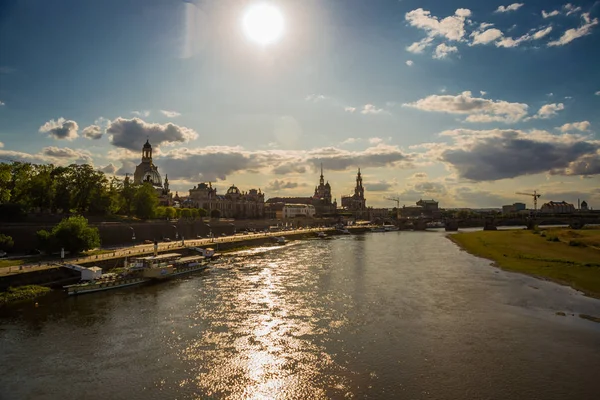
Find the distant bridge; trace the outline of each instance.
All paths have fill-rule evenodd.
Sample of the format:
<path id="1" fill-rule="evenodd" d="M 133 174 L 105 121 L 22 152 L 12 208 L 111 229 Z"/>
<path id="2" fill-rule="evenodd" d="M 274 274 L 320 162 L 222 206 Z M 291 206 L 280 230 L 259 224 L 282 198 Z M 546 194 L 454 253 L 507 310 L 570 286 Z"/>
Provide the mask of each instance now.
<path id="1" fill-rule="evenodd" d="M 575 214 L 539 214 L 535 216 L 483 216 L 480 218 L 440 218 L 428 217 L 404 218 L 391 222 L 403 229 L 424 230 L 432 223 L 439 223 L 444 226 L 447 231 L 456 231 L 460 227 L 468 227 L 483 226 L 485 230 L 494 230 L 500 226 L 525 226 L 529 229 L 534 229 L 535 226 L 542 225 L 566 225 L 574 229 L 580 229 L 587 225 L 600 225 L 600 213 L 577 213 Z"/>

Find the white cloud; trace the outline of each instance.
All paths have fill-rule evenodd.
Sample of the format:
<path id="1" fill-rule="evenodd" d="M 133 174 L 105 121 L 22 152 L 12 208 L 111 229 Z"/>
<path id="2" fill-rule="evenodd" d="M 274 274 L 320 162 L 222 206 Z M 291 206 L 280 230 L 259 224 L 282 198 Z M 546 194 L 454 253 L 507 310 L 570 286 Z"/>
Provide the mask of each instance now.
<path id="1" fill-rule="evenodd" d="M 532 35 L 532 38 L 536 40 L 540 39 L 547 35 L 552 31 L 552 27 L 550 26 L 547 27 L 536 32 Z"/>
<path id="2" fill-rule="evenodd" d="M 403 106 L 411 107 L 426 111 L 468 115 L 465 122 L 491 122 L 495 121 L 508 123 L 518 121 L 527 115 L 528 105 L 521 103 L 512 103 L 500 100 L 496 101 L 483 98 L 474 98 L 469 90 L 455 96 L 449 95 L 431 95 L 425 98 L 412 103 L 404 104 Z"/>
<path id="3" fill-rule="evenodd" d="M 532 34 L 528 33 L 516 39 L 510 38 L 511 37 L 506 37 L 496 43 L 496 47 L 503 47 L 507 48 L 516 47 L 525 42 L 535 40 L 541 39 L 547 35 L 552 31 L 552 26 L 547 27 L 539 30 Z"/>
<path id="4" fill-rule="evenodd" d="M 498 29 L 492 28 L 484 31 L 476 31 L 472 32 L 470 36 L 473 37 L 472 45 L 482 44 L 486 44 L 494 41 L 502 37 L 503 37 L 503 33 Z"/>
<path id="5" fill-rule="evenodd" d="M 97 125 L 90 125 L 82 130 L 82 134 L 85 138 L 90 139 L 96 140 L 100 139 L 103 135 L 103 132 L 101 127 Z"/>
<path id="6" fill-rule="evenodd" d="M 551 97 L 555 95 L 551 92 L 546 95 L 549 97 Z"/>
<path id="7" fill-rule="evenodd" d="M 420 42 L 415 42 L 406 48 L 406 50 L 410 52 L 419 54 L 423 52 L 426 48 L 432 44 L 433 38 L 434 37 L 426 37 L 419 41 Z"/>
<path id="8" fill-rule="evenodd" d="M 148 117 L 150 115 L 150 111 L 148 110 L 142 110 L 140 111 L 132 111 L 131 114 L 132 114 L 139 117 Z"/>
<path id="9" fill-rule="evenodd" d="M 596 91 L 598 92 L 595 92 L 595 95 L 600 96 L 600 91 Z"/>
<path id="10" fill-rule="evenodd" d="M 431 15 L 430 11 L 423 10 L 422 8 L 419 8 L 406 13 L 405 18 L 412 26 L 425 30 L 430 37 L 440 36 L 453 41 L 460 41 L 465 34 L 465 19 L 471 16 L 471 11 L 467 9 L 457 9 L 454 15 L 441 19 Z"/>
<path id="11" fill-rule="evenodd" d="M 485 91 L 480 91 L 480 95 L 483 96 L 484 96 L 488 93 Z"/>
<path id="12" fill-rule="evenodd" d="M 547 13 L 546 11 L 542 10 L 542 15 L 544 19 L 556 16 L 560 14 L 561 13 L 557 10 L 551 11 L 553 12 Z"/>
<path id="13" fill-rule="evenodd" d="M 564 109 L 564 104 L 562 103 L 553 103 L 551 104 L 547 104 L 541 107 L 533 118 L 538 119 L 547 119 L 556 116 L 558 111 L 560 111 Z"/>
<path id="14" fill-rule="evenodd" d="M 576 7 L 570 3 L 568 3 L 563 6 L 563 10 L 566 11 L 566 15 L 568 16 L 570 15 L 578 12 L 581 11 L 581 7 Z"/>
<path id="15" fill-rule="evenodd" d="M 348 106 L 344 108 L 344 111 L 348 112 L 353 113 L 357 110 L 355 109 L 357 108 Z"/>
<path id="16" fill-rule="evenodd" d="M 515 11 L 517 10 L 525 4 L 523 3 L 514 3 L 507 6 L 499 6 L 497 10 L 494 12 L 499 13 L 503 13 L 511 11 Z"/>
<path id="17" fill-rule="evenodd" d="M 305 173 L 308 166 L 316 171 L 322 162 L 327 170 L 334 171 L 345 171 L 360 167 L 380 167 L 411 168 L 414 155 L 405 153 L 396 146 L 381 144 L 358 151 L 350 151 L 332 147 L 290 151 L 278 150 L 262 150 L 254 151 L 246 150 L 240 147 L 214 146 L 199 148 L 188 148 L 174 149 L 163 153 L 154 161 L 174 179 L 186 179 L 197 182 L 203 180 L 207 181 L 224 180 L 230 175 L 238 172 L 255 173 L 273 173 L 278 175 L 297 174 Z"/>
<path id="18" fill-rule="evenodd" d="M 267 191 L 278 192 L 284 190 L 290 189 L 294 189 L 300 187 L 304 187 L 308 185 L 304 184 L 300 184 L 296 182 L 279 180 L 276 179 L 275 181 L 269 182 L 266 188 Z"/>
<path id="19" fill-rule="evenodd" d="M 2 101 L 0 101 L 0 106 L 4 106 L 6 104 Z"/>
<path id="20" fill-rule="evenodd" d="M 117 167 L 113 164 L 111 163 L 106 166 L 98 169 L 103 172 L 108 174 L 113 175 L 117 172 Z"/>
<path id="21" fill-rule="evenodd" d="M 580 121 L 582 122 L 567 123 L 561 126 L 556 128 L 564 133 L 571 131 L 575 131 L 576 130 L 584 132 L 588 130 L 592 124 L 588 121 Z"/>
<path id="22" fill-rule="evenodd" d="M 371 144 L 375 144 L 383 143 L 384 141 L 384 139 L 377 137 L 371 137 L 373 138 L 369 138 L 368 141 Z"/>
<path id="23" fill-rule="evenodd" d="M 305 97 L 305 100 L 308 101 L 313 102 L 317 102 L 325 100 L 329 97 L 326 96 L 321 94 L 310 94 Z"/>
<path id="24" fill-rule="evenodd" d="M 411 66 L 415 63 L 411 60 L 407 60 L 406 63 L 406 65 Z"/>
<path id="25" fill-rule="evenodd" d="M 148 138 L 153 146 L 159 146 L 162 144 L 174 144 L 180 142 L 188 142 L 198 137 L 198 134 L 192 129 L 186 127 L 182 127 L 171 123 L 166 124 L 148 123 L 138 118 L 126 119 L 120 117 L 112 121 L 106 132 L 111 135 L 110 140 L 114 146 L 121 147 L 132 150 L 139 150 Z"/>
<path id="26" fill-rule="evenodd" d="M 598 154 L 600 142 L 587 140 L 580 135 L 567 134 L 557 135 L 545 131 L 533 130 L 528 132 L 517 130 L 474 130 L 459 129 L 441 132 L 441 135 L 452 139 L 454 143 L 433 148 L 427 156 L 437 158 L 448 164 L 463 178 L 475 181 L 492 181 L 532 174 L 547 173 L 558 175 L 587 175 L 600 174 L 600 158 Z"/>
<path id="27" fill-rule="evenodd" d="M 340 145 L 351 144 L 356 143 L 362 140 L 363 139 L 357 138 L 348 138 L 340 143 Z"/>
<path id="28" fill-rule="evenodd" d="M 61 148 L 50 146 L 42 149 L 41 154 L 56 159 L 74 160 L 75 162 L 82 163 L 92 163 L 92 158 L 91 154 L 88 150 L 78 149 L 72 149 L 67 147 Z"/>
<path id="29" fill-rule="evenodd" d="M 0 143 L 0 148 L 3 148 L 4 146 L 4 145 L 1 141 Z"/>
<path id="30" fill-rule="evenodd" d="M 70 120 L 66 120 L 61 117 L 56 120 L 57 121 L 51 120 L 47 122 L 39 128 L 39 132 L 43 133 L 47 133 L 56 139 L 63 139 L 71 141 L 78 137 L 78 133 L 77 132 L 79 128 L 77 122 Z"/>
<path id="31" fill-rule="evenodd" d="M 449 46 L 444 43 L 440 43 L 436 48 L 435 53 L 432 58 L 439 59 L 443 59 L 447 57 L 450 53 L 456 53 L 458 50 L 456 46 Z"/>
<path id="32" fill-rule="evenodd" d="M 565 31 L 561 37 L 557 40 L 549 42 L 547 46 L 561 46 L 567 44 L 576 39 L 590 34 L 593 27 L 598 24 L 598 18 L 591 20 L 588 13 L 583 13 L 581 17 L 582 17 L 583 21 L 582 25 L 578 28 L 572 28 Z"/>
<path id="33" fill-rule="evenodd" d="M 174 118 L 182 115 L 181 114 L 181 113 L 174 111 L 164 110 L 160 110 L 160 112 L 164 115 L 169 118 Z"/>
<path id="34" fill-rule="evenodd" d="M 366 104 L 361 111 L 361 114 L 365 114 L 366 115 L 370 114 L 372 115 L 388 113 L 383 109 L 381 109 L 376 107 L 372 104 Z"/>

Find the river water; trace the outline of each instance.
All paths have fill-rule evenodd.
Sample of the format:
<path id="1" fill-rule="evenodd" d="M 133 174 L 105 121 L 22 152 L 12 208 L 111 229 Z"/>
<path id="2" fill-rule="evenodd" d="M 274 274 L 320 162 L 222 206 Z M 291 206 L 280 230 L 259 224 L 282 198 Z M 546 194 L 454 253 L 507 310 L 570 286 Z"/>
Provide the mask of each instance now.
<path id="1" fill-rule="evenodd" d="M 242 252 L 199 274 L 154 285 L 69 298 L 58 297 L 42 300 L 36 309 L 30 302 L 5 312 L 0 321 L 0 399 L 177 399 L 220 398 L 310 399 L 327 398 L 428 399 L 597 399 L 600 374 L 600 325 L 577 317 L 579 313 L 600 316 L 600 302 L 562 286 L 490 267 L 489 262 L 460 251 L 442 232 L 388 232 L 293 242 L 283 247 Z M 568 316 L 555 315 L 560 310 Z"/>

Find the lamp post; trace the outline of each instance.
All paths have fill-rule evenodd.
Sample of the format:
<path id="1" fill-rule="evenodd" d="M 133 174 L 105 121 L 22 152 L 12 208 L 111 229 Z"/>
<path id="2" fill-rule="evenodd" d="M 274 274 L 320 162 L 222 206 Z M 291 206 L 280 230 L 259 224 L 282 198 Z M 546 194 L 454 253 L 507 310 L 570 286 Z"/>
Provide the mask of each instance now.
<path id="1" fill-rule="evenodd" d="M 132 241 L 135 241 L 136 239 L 134 228 L 130 226 L 129 228 L 132 230 Z"/>
<path id="2" fill-rule="evenodd" d="M 178 233 L 177 227 L 176 225 L 172 225 L 173 228 L 175 228 L 175 239 L 177 240 L 179 236 Z"/>

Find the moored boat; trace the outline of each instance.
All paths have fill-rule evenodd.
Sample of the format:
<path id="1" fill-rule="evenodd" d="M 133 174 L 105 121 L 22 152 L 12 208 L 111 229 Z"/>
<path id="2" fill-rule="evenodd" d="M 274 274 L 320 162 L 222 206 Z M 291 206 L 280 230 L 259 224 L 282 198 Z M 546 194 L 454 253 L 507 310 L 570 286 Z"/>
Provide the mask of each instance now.
<path id="1" fill-rule="evenodd" d="M 81 268 L 82 282 L 77 284 L 65 286 L 64 287 L 68 295 L 75 295 L 107 290 L 142 284 L 154 280 L 161 280 L 184 274 L 202 270 L 208 267 L 205 256 L 195 256 L 183 257 L 177 253 L 169 253 L 153 256 L 139 257 L 133 260 L 133 262 L 127 266 L 123 272 L 118 274 L 113 273 L 103 274 L 101 269 L 97 267 L 85 268 Z"/>

